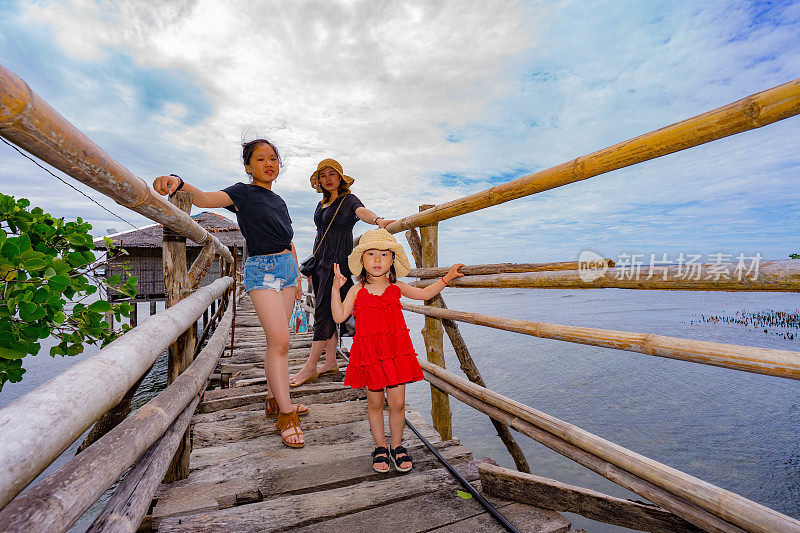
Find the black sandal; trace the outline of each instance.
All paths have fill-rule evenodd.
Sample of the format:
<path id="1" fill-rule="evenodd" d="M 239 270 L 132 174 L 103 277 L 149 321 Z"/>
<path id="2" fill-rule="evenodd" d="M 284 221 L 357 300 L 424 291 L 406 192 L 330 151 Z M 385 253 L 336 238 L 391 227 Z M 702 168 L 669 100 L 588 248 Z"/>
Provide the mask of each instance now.
<path id="1" fill-rule="evenodd" d="M 406 472 L 410 470 L 413 466 L 412 458 L 404 447 L 401 445 L 391 450 L 390 454 L 395 467 L 398 472 Z M 408 462 L 412 465 L 402 469 L 399 465 Z"/>
<path id="2" fill-rule="evenodd" d="M 379 473 L 387 473 L 390 469 L 389 467 L 390 463 L 389 456 L 388 458 L 389 451 L 386 447 L 380 446 L 375 448 L 371 455 L 372 457 L 372 466 L 375 471 Z M 387 464 L 387 470 L 382 470 L 375 467 L 379 464 Z M 377 456 L 383 454 L 385 455 L 381 457 Z"/>

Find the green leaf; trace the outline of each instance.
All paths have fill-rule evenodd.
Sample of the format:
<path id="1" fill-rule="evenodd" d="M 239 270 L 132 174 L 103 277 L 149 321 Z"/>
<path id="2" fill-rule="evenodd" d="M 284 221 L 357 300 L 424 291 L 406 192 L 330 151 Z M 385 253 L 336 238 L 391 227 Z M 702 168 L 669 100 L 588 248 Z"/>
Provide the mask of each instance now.
<path id="1" fill-rule="evenodd" d="M 122 279 L 121 275 L 117 274 L 113 274 L 107 278 L 107 283 L 111 285 L 115 285 L 121 283 Z"/>
<path id="2" fill-rule="evenodd" d="M 69 277 L 63 274 L 59 274 L 52 277 L 48 280 L 48 284 L 53 290 L 58 292 L 62 292 L 70 285 L 71 281 Z"/>
<path id="3" fill-rule="evenodd" d="M 56 273 L 55 269 L 51 266 L 49 266 L 45 271 L 43 275 L 44 279 L 49 279 L 56 275 Z"/>
<path id="4" fill-rule="evenodd" d="M 31 259 L 23 262 L 22 266 L 25 270 L 32 271 L 36 271 L 41 270 L 48 266 L 47 262 L 41 259 Z"/>
<path id="5" fill-rule="evenodd" d="M 6 240 L 0 248 L 0 255 L 1 255 L 10 261 L 14 261 L 18 257 L 20 253 L 20 249 L 18 245 L 10 240 Z"/>
<path id="6" fill-rule="evenodd" d="M 87 263 L 83 256 L 80 252 L 69 252 L 65 258 L 69 264 L 73 267 L 78 267 L 82 266 Z"/>
<path id="7" fill-rule="evenodd" d="M 88 306 L 88 311 L 103 313 L 109 311 L 111 308 L 111 304 L 107 301 L 103 300 L 99 300 L 94 302 Z"/>
<path id="8" fill-rule="evenodd" d="M 460 490 L 457 490 L 457 495 L 461 498 L 465 500 L 467 500 L 473 498 L 472 494 L 468 492 Z"/>
<path id="9" fill-rule="evenodd" d="M 20 359 L 28 355 L 27 352 L 1 346 L 0 347 L 0 358 L 7 359 Z"/>

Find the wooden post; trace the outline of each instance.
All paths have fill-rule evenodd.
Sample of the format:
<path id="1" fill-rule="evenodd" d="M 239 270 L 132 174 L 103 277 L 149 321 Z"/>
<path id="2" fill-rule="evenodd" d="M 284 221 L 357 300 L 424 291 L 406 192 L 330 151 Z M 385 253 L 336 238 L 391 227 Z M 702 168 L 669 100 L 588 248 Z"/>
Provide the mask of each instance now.
<path id="1" fill-rule="evenodd" d="M 150 316 L 156 314 L 156 308 L 157 302 L 155 301 L 151 301 L 150 304 Z"/>
<path id="2" fill-rule="evenodd" d="M 452 438 L 452 415 L 447 394 L 431 386 L 431 413 L 433 425 L 443 440 L 448 440 Z M 428 361 L 445 369 L 445 363 L 443 345 L 443 329 L 441 320 L 426 316 L 422 334 L 426 347 Z M 438 266 L 438 224 L 420 227 L 420 233 L 422 256 L 422 268 L 434 268 Z M 419 207 L 420 213 L 435 206 L 429 205 L 423 205 Z M 425 305 L 435 305 L 436 300 L 425 301 Z"/>
<path id="3" fill-rule="evenodd" d="M 138 322 L 138 304 L 135 300 L 131 302 L 132 308 L 130 314 L 130 324 L 132 328 L 137 326 Z"/>
<path id="4" fill-rule="evenodd" d="M 166 307 L 176 304 L 191 293 L 191 286 L 188 275 L 186 251 L 186 238 L 179 235 L 165 226 L 163 232 L 163 261 Z M 191 363 L 195 352 L 196 332 L 194 327 L 190 326 L 169 348 L 168 373 L 168 384 L 172 383 Z M 166 483 L 186 478 L 188 474 L 190 447 L 190 436 L 188 428 L 164 479 Z M 169 201 L 185 212 L 190 214 L 192 195 L 186 192 L 178 191 Z"/>
<path id="5" fill-rule="evenodd" d="M 442 325 L 450 340 L 460 364 L 462 370 L 471 382 L 486 388 L 485 383 L 475 363 L 470 354 L 456 322 L 448 319 L 442 319 Z M 515 465 L 520 472 L 529 473 L 531 472 L 524 453 L 511 433 L 509 428 L 501 422 L 490 417 L 492 423 L 515 463 Z M 406 236 L 416 263 L 420 267 L 422 258 L 421 241 L 416 229 L 406 231 Z M 441 308 L 448 309 L 440 294 L 435 299 Z"/>

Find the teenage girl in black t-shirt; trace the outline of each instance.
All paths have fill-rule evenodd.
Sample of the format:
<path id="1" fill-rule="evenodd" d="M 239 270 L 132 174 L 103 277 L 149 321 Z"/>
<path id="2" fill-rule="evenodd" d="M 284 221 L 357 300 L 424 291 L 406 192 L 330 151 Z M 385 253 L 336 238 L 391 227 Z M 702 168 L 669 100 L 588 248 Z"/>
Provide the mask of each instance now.
<path id="1" fill-rule="evenodd" d="M 250 184 L 239 183 L 220 191 L 206 192 L 186 183 L 176 175 L 160 176 L 153 181 L 153 188 L 160 194 L 171 194 L 180 189 L 192 193 L 194 206 L 211 208 L 224 207 L 234 211 L 245 239 L 249 256 L 245 264 L 245 287 L 252 301 L 267 338 L 265 370 L 272 397 L 267 398 L 265 405 L 267 415 L 278 415 L 276 425 L 286 446 L 303 447 L 304 441 L 297 416 L 309 413 L 306 405 L 294 405 L 290 402 L 289 391 L 288 357 L 289 335 L 287 326 L 293 305 L 302 295 L 290 218 L 285 203 L 270 189 L 280 170 L 280 158 L 274 146 L 263 138 L 243 144 L 243 163 L 252 180 Z"/>

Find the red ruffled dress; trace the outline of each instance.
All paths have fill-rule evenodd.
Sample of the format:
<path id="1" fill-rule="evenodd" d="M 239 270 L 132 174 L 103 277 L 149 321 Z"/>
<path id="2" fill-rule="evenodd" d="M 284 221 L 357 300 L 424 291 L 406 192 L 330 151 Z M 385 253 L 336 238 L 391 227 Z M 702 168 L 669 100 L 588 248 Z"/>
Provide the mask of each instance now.
<path id="1" fill-rule="evenodd" d="M 377 391 L 389 386 L 414 382 L 424 379 L 402 312 L 400 301 L 401 291 L 397 285 L 391 283 L 380 296 L 373 295 L 363 287 L 359 289 L 354 303 L 355 333 L 350 353 L 350 358 L 343 383 L 353 388 L 366 388 Z"/>

